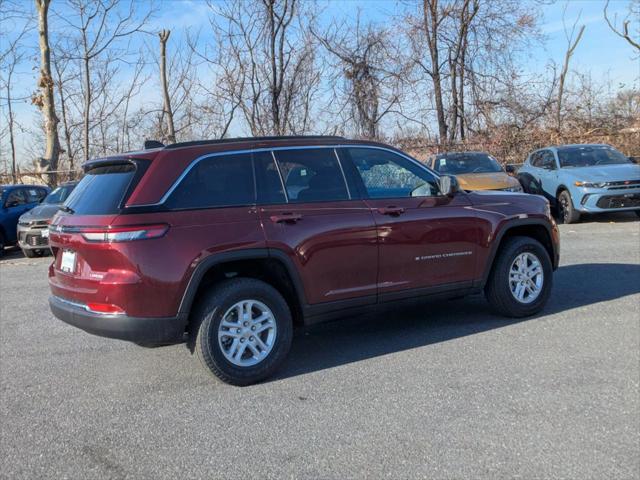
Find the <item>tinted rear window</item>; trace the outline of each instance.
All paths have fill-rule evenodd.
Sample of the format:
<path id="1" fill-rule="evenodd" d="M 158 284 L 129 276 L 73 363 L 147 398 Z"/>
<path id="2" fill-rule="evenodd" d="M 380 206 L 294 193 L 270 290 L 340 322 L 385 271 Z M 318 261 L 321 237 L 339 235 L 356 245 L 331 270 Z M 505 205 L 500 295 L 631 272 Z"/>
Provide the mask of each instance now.
<path id="1" fill-rule="evenodd" d="M 135 174 L 136 168 L 134 164 L 126 164 L 102 166 L 89 170 L 68 197 L 64 204 L 77 214 L 88 215 L 97 215 L 118 213 L 125 194 Z"/>

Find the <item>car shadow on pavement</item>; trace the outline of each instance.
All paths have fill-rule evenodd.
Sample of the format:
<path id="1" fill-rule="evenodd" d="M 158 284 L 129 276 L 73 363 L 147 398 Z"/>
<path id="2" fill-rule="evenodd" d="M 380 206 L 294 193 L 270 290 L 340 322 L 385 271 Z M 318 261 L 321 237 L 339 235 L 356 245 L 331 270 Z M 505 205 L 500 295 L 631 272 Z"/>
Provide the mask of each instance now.
<path id="1" fill-rule="evenodd" d="M 272 381 L 318 371 L 401 351 L 411 349 L 542 318 L 548 315 L 640 293 L 640 265 L 596 263 L 561 266 L 554 275 L 554 287 L 548 304 L 540 315 L 523 319 L 509 319 L 496 315 L 481 295 L 470 296 L 465 299 L 426 303 L 408 308 L 401 308 L 379 314 L 370 314 L 347 318 L 312 327 L 298 333 L 294 339 L 289 359 Z"/>

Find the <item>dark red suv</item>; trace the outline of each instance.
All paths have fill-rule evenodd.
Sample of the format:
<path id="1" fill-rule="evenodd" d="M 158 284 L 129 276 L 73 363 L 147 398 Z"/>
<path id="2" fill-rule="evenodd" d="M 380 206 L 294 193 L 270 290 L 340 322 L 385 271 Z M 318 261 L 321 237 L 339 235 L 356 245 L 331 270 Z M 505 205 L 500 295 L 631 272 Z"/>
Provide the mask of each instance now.
<path id="1" fill-rule="evenodd" d="M 498 312 L 518 318 L 538 313 L 549 298 L 553 271 L 558 266 L 559 236 L 546 200 L 539 196 L 498 192 L 461 192 L 454 177 L 440 176 L 403 152 L 383 144 L 332 137 L 276 137 L 181 143 L 87 162 L 84 177 L 50 225 L 50 242 L 55 258 L 49 270 L 51 311 L 60 319 L 92 333 L 151 346 L 187 341 L 214 375 L 237 386 L 256 382 L 272 374 L 289 352 L 294 327 L 417 299 L 448 298 L 483 292 Z"/>

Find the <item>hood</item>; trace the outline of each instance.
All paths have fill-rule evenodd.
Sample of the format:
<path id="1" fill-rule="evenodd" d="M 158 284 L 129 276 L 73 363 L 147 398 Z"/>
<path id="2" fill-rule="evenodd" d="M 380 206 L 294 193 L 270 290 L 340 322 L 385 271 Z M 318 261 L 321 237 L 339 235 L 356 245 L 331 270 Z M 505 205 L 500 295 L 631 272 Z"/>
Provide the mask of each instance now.
<path id="1" fill-rule="evenodd" d="M 455 175 L 462 189 L 467 190 L 500 190 L 519 186 L 518 180 L 508 175 L 504 172 L 494 172 L 490 173 L 474 173 Z"/>
<path id="2" fill-rule="evenodd" d="M 577 180 L 591 182 L 607 182 L 631 180 L 640 180 L 640 165 L 634 164 L 622 164 L 618 165 L 610 165 L 586 167 L 575 167 L 577 168 L 566 167 L 562 168 L 562 174 L 568 175 Z"/>
<path id="3" fill-rule="evenodd" d="M 58 204 L 41 204 L 27 212 L 21 216 L 21 220 L 26 221 L 47 220 L 52 218 L 54 214 L 58 212 L 60 205 Z"/>

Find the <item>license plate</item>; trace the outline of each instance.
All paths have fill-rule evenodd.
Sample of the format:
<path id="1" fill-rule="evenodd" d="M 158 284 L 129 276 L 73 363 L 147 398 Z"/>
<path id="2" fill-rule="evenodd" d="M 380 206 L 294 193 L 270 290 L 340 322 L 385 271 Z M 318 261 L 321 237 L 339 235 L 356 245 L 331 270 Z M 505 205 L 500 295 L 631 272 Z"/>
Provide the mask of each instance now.
<path id="1" fill-rule="evenodd" d="M 41 234 L 43 238 L 48 238 L 49 236 L 49 230 L 47 229 L 43 229 L 41 233 Z"/>
<path id="2" fill-rule="evenodd" d="M 72 251 L 66 250 L 62 252 L 60 268 L 62 271 L 69 272 L 73 273 L 75 269 L 76 257 L 76 253 Z"/>

